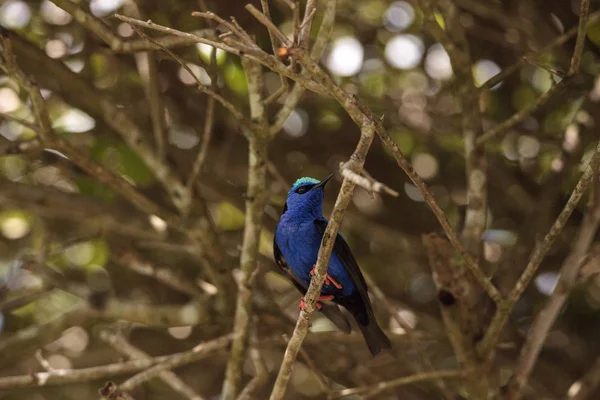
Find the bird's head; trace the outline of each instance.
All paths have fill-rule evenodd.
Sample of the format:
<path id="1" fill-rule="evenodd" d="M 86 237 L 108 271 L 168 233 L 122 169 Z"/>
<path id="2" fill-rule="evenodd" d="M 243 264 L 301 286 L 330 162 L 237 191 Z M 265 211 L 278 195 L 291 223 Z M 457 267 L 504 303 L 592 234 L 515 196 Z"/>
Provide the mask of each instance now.
<path id="1" fill-rule="evenodd" d="M 284 213 L 290 210 L 295 213 L 300 213 L 312 217 L 318 217 L 322 216 L 322 204 L 324 196 L 324 189 L 327 182 L 331 179 L 333 175 L 331 175 L 321 181 L 319 181 L 310 177 L 303 177 L 296 180 L 289 192 L 284 210 Z"/>

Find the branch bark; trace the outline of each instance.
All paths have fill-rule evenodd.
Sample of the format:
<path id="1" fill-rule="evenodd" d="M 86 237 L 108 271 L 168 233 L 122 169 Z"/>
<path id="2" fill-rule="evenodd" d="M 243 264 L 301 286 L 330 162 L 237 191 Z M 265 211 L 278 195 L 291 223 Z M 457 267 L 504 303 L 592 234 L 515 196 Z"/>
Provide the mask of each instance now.
<path id="1" fill-rule="evenodd" d="M 256 269 L 260 238 L 263 223 L 262 218 L 267 199 L 267 155 L 268 145 L 273 136 L 269 132 L 267 117 L 262 97 L 263 79 L 262 68 L 260 64 L 248 59 L 241 59 L 248 81 L 249 100 L 252 120 L 257 122 L 260 128 L 248 133 L 249 139 L 249 157 L 248 180 L 245 221 L 240 268 L 241 272 L 238 281 L 238 295 L 233 329 L 235 337 L 227 367 L 221 395 L 221 400 L 234 400 L 239 393 L 252 312 L 252 296 L 253 274 Z"/>

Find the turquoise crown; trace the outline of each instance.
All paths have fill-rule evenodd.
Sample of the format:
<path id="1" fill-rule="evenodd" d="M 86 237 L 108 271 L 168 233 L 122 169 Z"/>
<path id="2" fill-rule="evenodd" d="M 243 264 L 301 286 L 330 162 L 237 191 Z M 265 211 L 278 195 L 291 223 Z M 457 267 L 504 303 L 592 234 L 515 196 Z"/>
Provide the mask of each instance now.
<path id="1" fill-rule="evenodd" d="M 308 184 L 316 184 L 320 182 L 320 181 L 311 177 L 301 177 L 294 182 L 293 187 L 294 188 L 295 188 L 301 185 Z"/>

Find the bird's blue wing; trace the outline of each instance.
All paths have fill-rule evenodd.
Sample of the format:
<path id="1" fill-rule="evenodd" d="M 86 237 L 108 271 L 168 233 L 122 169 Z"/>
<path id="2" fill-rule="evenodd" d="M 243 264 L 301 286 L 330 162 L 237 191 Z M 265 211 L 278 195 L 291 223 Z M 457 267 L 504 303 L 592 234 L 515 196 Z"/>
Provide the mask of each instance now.
<path id="1" fill-rule="evenodd" d="M 279 248 L 275 240 L 273 240 L 273 248 L 274 258 L 276 262 L 280 269 L 296 287 L 302 294 L 305 294 L 307 290 L 300 282 L 295 275 L 288 265 Z"/>
<path id="2" fill-rule="evenodd" d="M 346 270 L 349 274 L 357 289 L 362 299 L 368 304 L 370 303 L 367 291 L 367 285 L 356 261 L 348 245 L 341 235 L 338 234 L 335 241 L 333 251 L 343 263 Z M 325 219 L 315 219 L 315 225 L 322 236 L 324 233 L 328 223 Z"/>
<path id="3" fill-rule="evenodd" d="M 320 311 L 343 332 L 350 333 L 352 329 L 350 323 L 339 307 L 335 304 L 322 303 L 322 307 Z M 275 240 L 273 240 L 273 250 L 276 263 L 280 269 L 303 295 L 306 295 L 307 290 L 298 280 L 295 275 L 286 262 Z"/>

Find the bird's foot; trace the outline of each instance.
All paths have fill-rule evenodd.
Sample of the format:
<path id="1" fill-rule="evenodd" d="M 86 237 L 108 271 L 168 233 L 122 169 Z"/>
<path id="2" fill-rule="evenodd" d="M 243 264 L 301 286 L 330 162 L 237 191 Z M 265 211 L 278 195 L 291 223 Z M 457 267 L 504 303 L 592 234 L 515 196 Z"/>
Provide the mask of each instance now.
<path id="1" fill-rule="evenodd" d="M 317 301 L 328 301 L 333 300 L 334 296 L 332 295 L 327 295 L 325 296 L 321 296 L 317 299 L 316 308 L 319 310 L 323 309 L 322 308 L 322 304 Z M 304 297 L 302 297 L 299 306 L 301 310 L 306 310 L 306 306 L 304 302 Z"/>
<path id="2" fill-rule="evenodd" d="M 326 274 L 325 285 L 326 286 L 330 286 L 332 283 L 337 289 L 341 289 L 344 287 L 332 277 L 328 274 Z M 310 273 L 311 278 L 315 273 L 316 264 L 313 267 L 313 268 Z"/>

